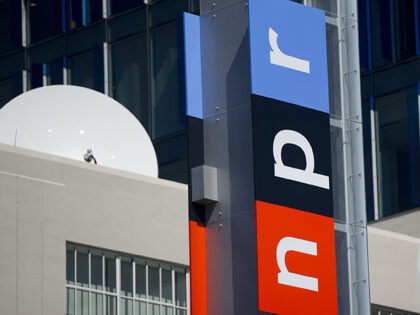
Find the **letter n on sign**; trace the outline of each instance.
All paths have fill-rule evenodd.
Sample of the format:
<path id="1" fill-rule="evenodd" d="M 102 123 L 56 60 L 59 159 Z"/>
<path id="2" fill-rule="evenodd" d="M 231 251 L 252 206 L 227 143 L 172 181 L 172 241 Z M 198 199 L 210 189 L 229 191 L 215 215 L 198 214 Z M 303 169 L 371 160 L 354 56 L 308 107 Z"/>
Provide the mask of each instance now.
<path id="1" fill-rule="evenodd" d="M 281 314 L 292 314 L 296 315 L 305 314 L 333 315 L 337 314 L 336 274 L 335 267 L 334 232 L 334 219 L 308 212 L 257 201 L 256 207 L 258 280 L 259 310 L 270 313 Z"/>

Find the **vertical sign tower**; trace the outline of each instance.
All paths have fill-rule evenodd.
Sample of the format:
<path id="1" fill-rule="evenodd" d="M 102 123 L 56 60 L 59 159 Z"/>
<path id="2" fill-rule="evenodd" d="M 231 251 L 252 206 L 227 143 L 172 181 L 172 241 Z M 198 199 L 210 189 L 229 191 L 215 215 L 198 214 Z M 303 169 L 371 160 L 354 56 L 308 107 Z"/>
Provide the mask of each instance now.
<path id="1" fill-rule="evenodd" d="M 249 0 L 249 24 L 254 162 L 255 197 L 258 276 L 258 307 L 260 311 L 279 314 L 307 314 L 310 309 L 312 314 L 337 314 L 337 290 L 335 260 L 334 227 L 331 182 L 331 161 L 325 17 L 323 11 L 285 0 Z"/>

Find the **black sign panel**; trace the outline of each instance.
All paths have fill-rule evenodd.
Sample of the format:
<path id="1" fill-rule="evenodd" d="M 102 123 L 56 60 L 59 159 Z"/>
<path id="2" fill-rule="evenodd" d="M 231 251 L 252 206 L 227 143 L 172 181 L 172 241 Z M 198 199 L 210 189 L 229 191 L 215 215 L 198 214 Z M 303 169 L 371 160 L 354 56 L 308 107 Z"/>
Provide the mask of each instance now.
<path id="1" fill-rule="evenodd" d="M 323 112 L 260 96 L 252 95 L 253 142 L 254 148 L 254 171 L 256 200 L 267 202 L 330 217 L 333 217 L 331 177 L 331 157 L 329 119 L 329 115 Z"/>

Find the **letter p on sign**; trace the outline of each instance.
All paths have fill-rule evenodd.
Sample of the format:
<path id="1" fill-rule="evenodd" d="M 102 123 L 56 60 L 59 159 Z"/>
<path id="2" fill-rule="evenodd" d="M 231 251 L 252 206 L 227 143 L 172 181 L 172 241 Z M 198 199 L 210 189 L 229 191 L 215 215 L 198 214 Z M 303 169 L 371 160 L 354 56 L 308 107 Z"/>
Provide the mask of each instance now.
<path id="1" fill-rule="evenodd" d="M 257 250 L 258 270 L 258 280 L 259 310 L 270 313 L 281 314 L 312 314 L 333 315 L 337 314 L 337 298 L 334 241 L 334 222 L 332 218 L 294 209 L 263 202 L 256 201 Z"/>

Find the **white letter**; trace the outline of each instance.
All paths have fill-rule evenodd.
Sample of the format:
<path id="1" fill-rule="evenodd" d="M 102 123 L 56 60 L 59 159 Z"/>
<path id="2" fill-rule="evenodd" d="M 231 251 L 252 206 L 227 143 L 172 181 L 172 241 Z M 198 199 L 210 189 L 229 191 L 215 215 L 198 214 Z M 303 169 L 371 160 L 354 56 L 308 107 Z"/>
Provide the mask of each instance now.
<path id="1" fill-rule="evenodd" d="M 275 161 L 274 168 L 274 176 L 300 182 L 311 185 L 320 187 L 325 189 L 329 189 L 329 177 L 324 175 L 314 173 L 314 168 L 315 164 L 313 151 L 311 146 L 307 139 L 301 134 L 292 130 L 282 130 L 276 134 L 273 144 L 273 153 Z M 285 144 L 293 144 L 301 148 L 304 153 L 306 161 L 306 166 L 305 170 L 287 166 L 284 166 L 281 155 L 282 149 Z"/>
<path id="2" fill-rule="evenodd" d="M 282 52 L 278 46 L 277 41 L 278 34 L 270 27 L 269 30 L 269 41 L 272 51 L 270 51 L 270 63 L 280 66 L 284 67 L 309 74 L 310 72 L 310 62 L 307 60 L 297 58 L 286 54 Z"/>
<path id="3" fill-rule="evenodd" d="M 285 256 L 288 251 L 294 251 L 307 254 L 317 256 L 317 243 L 291 237 L 285 237 L 279 241 L 276 254 L 277 259 L 277 263 L 279 267 L 280 271 L 278 274 L 278 283 L 286 285 L 309 290 L 318 292 L 318 280 L 319 279 L 289 272 L 286 266 L 285 261 Z"/>

